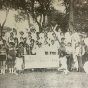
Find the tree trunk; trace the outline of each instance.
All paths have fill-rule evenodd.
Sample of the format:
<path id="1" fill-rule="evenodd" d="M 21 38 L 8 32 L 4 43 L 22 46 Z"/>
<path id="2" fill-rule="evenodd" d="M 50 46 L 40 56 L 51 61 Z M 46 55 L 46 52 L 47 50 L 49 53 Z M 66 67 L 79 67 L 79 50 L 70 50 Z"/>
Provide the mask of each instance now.
<path id="1" fill-rule="evenodd" d="M 40 18 L 40 23 L 42 27 L 42 22 L 43 16 L 41 13 Z"/>
<path id="2" fill-rule="evenodd" d="M 74 20 L 73 11 L 73 0 L 70 0 L 70 6 L 69 19 L 69 27 L 70 31 L 72 31 L 73 33 L 74 27 L 73 29 L 74 24 Z"/>
<path id="3" fill-rule="evenodd" d="M 32 10 L 31 8 L 32 13 L 32 17 L 34 21 L 34 0 L 31 0 L 31 1 Z"/>
<path id="4" fill-rule="evenodd" d="M 2 33 L 5 23 L 6 23 L 9 12 L 9 9 L 7 9 L 6 12 L 6 17 L 2 25 L 1 26 L 1 36 L 2 38 Z"/>
<path id="5" fill-rule="evenodd" d="M 45 15 L 43 13 L 43 16 L 42 27 L 45 25 Z"/>
<path id="6" fill-rule="evenodd" d="M 42 28 L 41 23 L 38 22 L 37 18 L 35 18 L 35 20 L 37 23 L 39 27 L 39 32 L 42 32 Z"/>
<path id="7" fill-rule="evenodd" d="M 27 11 L 26 9 L 25 11 L 27 15 L 28 25 L 30 29 L 30 16 L 28 12 Z"/>

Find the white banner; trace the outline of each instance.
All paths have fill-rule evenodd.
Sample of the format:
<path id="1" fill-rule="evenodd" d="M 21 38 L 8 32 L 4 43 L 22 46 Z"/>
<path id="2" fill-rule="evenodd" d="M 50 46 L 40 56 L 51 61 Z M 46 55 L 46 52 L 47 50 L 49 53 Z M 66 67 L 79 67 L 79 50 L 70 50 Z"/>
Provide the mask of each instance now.
<path id="1" fill-rule="evenodd" d="M 32 55 L 24 55 L 25 69 L 32 68 L 50 68 L 59 67 L 59 58 L 58 57 L 60 56 L 56 55 L 46 55 L 42 56 Z"/>

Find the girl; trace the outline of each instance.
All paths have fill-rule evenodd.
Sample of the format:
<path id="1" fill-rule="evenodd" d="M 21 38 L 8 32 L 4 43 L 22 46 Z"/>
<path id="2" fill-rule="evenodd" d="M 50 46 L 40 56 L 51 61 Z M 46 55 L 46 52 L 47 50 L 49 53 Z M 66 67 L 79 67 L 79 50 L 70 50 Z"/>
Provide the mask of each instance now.
<path id="1" fill-rule="evenodd" d="M 19 74 L 23 73 L 23 58 L 21 57 L 21 53 L 19 52 L 17 57 L 16 57 L 14 70 L 14 74 L 18 75 L 17 71 L 19 71 Z"/>

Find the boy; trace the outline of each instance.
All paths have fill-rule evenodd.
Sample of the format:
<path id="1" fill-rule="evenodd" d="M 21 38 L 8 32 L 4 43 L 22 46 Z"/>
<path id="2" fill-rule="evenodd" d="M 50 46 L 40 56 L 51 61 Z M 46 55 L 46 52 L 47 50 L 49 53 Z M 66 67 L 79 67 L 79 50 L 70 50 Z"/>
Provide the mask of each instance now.
<path id="1" fill-rule="evenodd" d="M 63 72 L 63 74 L 67 74 L 69 72 L 67 68 L 67 60 L 66 56 L 64 52 L 61 52 L 60 55 L 60 62 L 59 60 L 60 68 L 59 66 L 58 71 L 62 70 Z"/>

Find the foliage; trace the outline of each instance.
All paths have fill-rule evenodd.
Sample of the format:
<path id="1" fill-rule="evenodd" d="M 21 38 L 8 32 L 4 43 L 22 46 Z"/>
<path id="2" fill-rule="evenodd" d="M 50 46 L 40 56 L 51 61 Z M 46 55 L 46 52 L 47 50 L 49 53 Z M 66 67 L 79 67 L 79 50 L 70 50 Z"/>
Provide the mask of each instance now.
<path id="1" fill-rule="evenodd" d="M 20 22 L 25 20 L 26 18 L 29 22 L 29 28 L 30 26 L 30 14 L 31 16 L 36 23 L 37 21 L 38 26 L 39 25 L 41 31 L 42 29 L 46 24 L 46 20 L 45 17 L 47 17 L 47 23 L 50 25 L 52 21 L 54 21 L 64 29 L 66 29 L 67 25 L 68 27 L 69 18 L 70 4 L 70 0 L 64 0 L 64 3 L 63 4 L 66 8 L 66 15 L 65 13 L 61 13 L 55 9 L 53 7 L 53 1 L 55 0 L 0 0 L 0 10 L 6 10 L 6 11 L 10 9 L 14 9 L 18 11 L 18 12 L 19 13 L 14 15 L 15 19 L 16 22 Z M 88 23 L 88 15 L 87 17 L 88 11 L 88 4 L 87 0 L 74 0 L 73 6 L 74 8 L 74 25 L 73 25 L 75 30 L 78 30 L 87 31 Z M 40 20 L 38 20 L 38 17 L 40 17 Z"/>
<path id="2" fill-rule="evenodd" d="M 87 10 L 88 6 L 88 2 L 84 3 L 84 1 L 79 1 L 81 2 L 77 2 L 74 8 L 74 22 L 75 20 L 74 25 L 75 29 L 81 31 L 88 31 L 88 27 L 87 29 L 88 25 L 88 8 Z"/>

